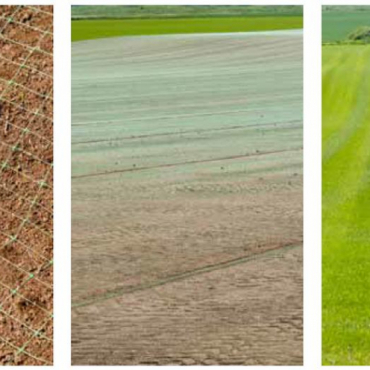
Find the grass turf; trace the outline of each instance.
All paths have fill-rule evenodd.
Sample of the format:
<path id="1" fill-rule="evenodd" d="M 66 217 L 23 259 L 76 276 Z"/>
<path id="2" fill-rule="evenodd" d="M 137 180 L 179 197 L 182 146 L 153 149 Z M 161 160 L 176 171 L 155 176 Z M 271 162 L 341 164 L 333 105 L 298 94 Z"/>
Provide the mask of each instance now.
<path id="1" fill-rule="evenodd" d="M 108 20 L 84 20 L 72 21 L 72 41 L 78 41 L 92 39 L 121 36 L 144 35 L 174 34 L 185 33 L 201 33 L 258 31 L 269 30 L 298 29 L 303 27 L 303 20 L 302 16 L 250 16 L 252 17 L 190 18 L 164 19 L 130 19 Z"/>
<path id="2" fill-rule="evenodd" d="M 370 365 L 370 296 L 369 292 L 370 280 L 370 127 L 370 46 L 323 46 L 323 268 L 323 365 Z"/>
<path id="3" fill-rule="evenodd" d="M 370 26 L 370 6 L 334 6 L 324 8 L 323 14 L 322 33 L 323 42 L 332 42 L 344 40 L 348 35 L 350 33 L 360 26 Z"/>

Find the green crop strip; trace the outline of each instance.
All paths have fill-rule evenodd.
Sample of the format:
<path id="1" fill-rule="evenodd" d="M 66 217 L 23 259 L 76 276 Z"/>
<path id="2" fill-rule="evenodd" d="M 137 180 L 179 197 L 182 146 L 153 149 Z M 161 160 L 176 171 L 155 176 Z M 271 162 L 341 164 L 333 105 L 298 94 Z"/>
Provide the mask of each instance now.
<path id="1" fill-rule="evenodd" d="M 171 34 L 196 33 L 238 32 L 296 29 L 303 28 L 303 16 L 251 16 L 250 17 L 194 18 L 160 19 L 130 19 L 108 20 L 86 20 L 72 21 L 72 41 L 77 41 L 102 38 L 122 36 Z"/>
<path id="2" fill-rule="evenodd" d="M 370 74 L 370 46 L 349 45 L 347 46 L 327 46 L 323 47 L 323 224 L 323 365 L 370 365 L 370 359 L 370 229 Z"/>

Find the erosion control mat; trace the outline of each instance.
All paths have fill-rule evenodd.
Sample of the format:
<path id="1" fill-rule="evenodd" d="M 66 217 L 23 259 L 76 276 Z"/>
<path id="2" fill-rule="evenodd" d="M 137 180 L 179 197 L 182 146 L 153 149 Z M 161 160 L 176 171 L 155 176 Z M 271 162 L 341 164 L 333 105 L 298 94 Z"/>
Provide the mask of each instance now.
<path id="1" fill-rule="evenodd" d="M 51 365 L 53 360 L 53 13 L 52 6 L 0 6 L 0 217 L 0 365 Z"/>
<path id="2" fill-rule="evenodd" d="M 73 70 L 72 79 L 73 111 L 72 149 L 73 155 L 72 184 L 73 206 L 72 274 L 73 306 L 72 349 L 74 365 L 189 364 L 302 365 L 302 31 L 233 34 L 208 34 L 132 37 L 73 43 Z"/>

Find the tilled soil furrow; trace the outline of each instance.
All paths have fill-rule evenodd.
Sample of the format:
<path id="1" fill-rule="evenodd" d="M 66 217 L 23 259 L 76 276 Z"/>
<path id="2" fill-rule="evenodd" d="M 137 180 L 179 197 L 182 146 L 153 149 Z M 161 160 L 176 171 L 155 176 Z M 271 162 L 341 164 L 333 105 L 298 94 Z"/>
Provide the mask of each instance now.
<path id="1" fill-rule="evenodd" d="M 105 293 L 98 296 L 94 296 L 72 304 L 72 308 L 82 307 L 94 304 L 103 301 L 119 297 L 128 294 L 153 288 L 159 286 L 186 279 L 193 276 L 210 272 L 221 269 L 225 269 L 239 264 L 251 262 L 265 257 L 269 257 L 272 255 L 277 255 L 286 251 L 301 246 L 294 243 L 269 249 L 255 254 L 237 258 L 232 260 L 224 261 L 213 265 L 209 265 L 166 278 L 166 279 L 155 281 L 151 283 L 145 284 L 139 286 L 127 287 L 123 289 L 115 290 L 107 290 Z"/>

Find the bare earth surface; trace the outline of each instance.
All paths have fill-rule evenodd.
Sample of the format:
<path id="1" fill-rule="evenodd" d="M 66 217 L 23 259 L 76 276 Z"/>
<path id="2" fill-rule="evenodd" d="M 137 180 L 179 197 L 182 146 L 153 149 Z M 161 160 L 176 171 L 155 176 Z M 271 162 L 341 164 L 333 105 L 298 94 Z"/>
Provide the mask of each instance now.
<path id="1" fill-rule="evenodd" d="M 49 6 L 0 6 L 0 261 L 0 365 L 51 365 L 53 360 L 53 164 L 53 8 Z"/>
<path id="2" fill-rule="evenodd" d="M 302 365 L 302 33 L 289 31 L 268 33 L 135 37 L 73 43 L 73 277 L 73 335 L 72 342 L 73 364 L 125 365 L 132 364 L 245 364 Z"/>

